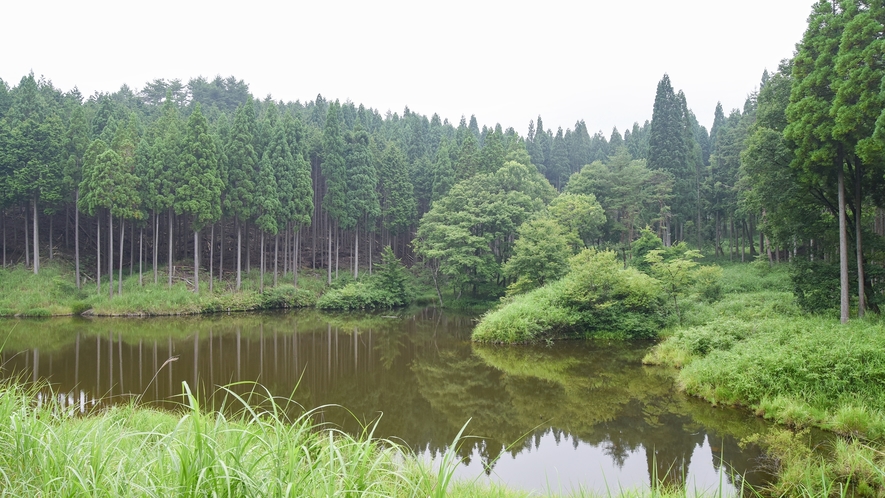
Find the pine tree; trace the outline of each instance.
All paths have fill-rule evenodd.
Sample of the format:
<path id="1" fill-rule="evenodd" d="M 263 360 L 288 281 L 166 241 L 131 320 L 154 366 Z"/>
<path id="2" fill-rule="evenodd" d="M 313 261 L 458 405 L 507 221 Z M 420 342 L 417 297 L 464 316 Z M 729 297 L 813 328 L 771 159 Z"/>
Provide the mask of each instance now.
<path id="1" fill-rule="evenodd" d="M 216 144 L 212 140 L 207 122 L 201 112 L 201 107 L 199 102 L 187 122 L 182 150 L 180 172 L 184 183 L 178 187 L 175 206 L 176 213 L 190 215 L 194 238 L 194 292 L 199 294 L 199 278 L 200 256 L 199 233 L 202 228 L 218 220 L 221 216 L 221 194 L 223 184 L 219 174 Z"/>
<path id="2" fill-rule="evenodd" d="M 254 212 L 254 208 L 258 167 L 258 161 L 253 144 L 253 136 L 252 131 L 255 126 L 255 119 L 253 102 L 250 97 L 246 103 L 237 110 L 230 138 L 230 142 L 227 146 L 228 166 L 228 183 L 224 200 L 224 207 L 227 212 L 234 216 L 237 222 L 237 290 L 240 290 L 242 281 L 242 224 L 250 219 Z"/>
<path id="3" fill-rule="evenodd" d="M 348 182 L 347 186 L 350 213 L 348 218 L 355 221 L 355 249 L 354 278 L 358 278 L 359 270 L 359 234 L 360 226 L 368 227 L 380 213 L 380 207 L 376 189 L 378 178 L 370 152 L 369 137 L 359 124 L 353 132 L 348 134 L 347 146 Z"/>

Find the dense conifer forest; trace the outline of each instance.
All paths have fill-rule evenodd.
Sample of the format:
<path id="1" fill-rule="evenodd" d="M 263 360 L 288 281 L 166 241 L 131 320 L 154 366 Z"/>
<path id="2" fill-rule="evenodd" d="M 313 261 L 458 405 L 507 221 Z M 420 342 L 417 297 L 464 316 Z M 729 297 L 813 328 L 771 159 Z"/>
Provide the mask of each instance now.
<path id="1" fill-rule="evenodd" d="M 632 259 L 631 246 L 646 226 L 668 247 L 682 241 L 719 257 L 742 261 L 759 257 L 805 265 L 796 281 L 798 298 L 812 309 L 841 302 L 844 321 L 852 301 L 858 314 L 878 309 L 882 252 L 885 128 L 882 47 L 883 8 L 863 2 L 818 2 L 794 57 L 762 75 L 757 89 L 750 89 L 742 109 L 702 109 L 714 115 L 710 130 L 700 125 L 687 97 L 665 74 L 658 83 L 650 120 L 626 130 L 590 131 L 582 120 L 567 130 L 546 128 L 541 116 L 529 123 L 525 136 L 511 128 L 480 126 L 475 115 L 453 123 L 406 109 L 383 113 L 365 105 L 317 97 L 307 103 L 254 99 L 246 82 L 230 77 L 149 81 L 139 91 L 128 87 L 88 96 L 56 88 L 48 78 L 26 75 L 17 83 L 0 81 L 0 217 L 3 266 L 23 264 L 39 274 L 41 262 L 62 256 L 74 262 L 77 287 L 91 286 L 111 296 L 122 292 L 123 272 L 157 282 L 162 268 L 168 285 L 183 280 L 196 291 L 222 281 L 237 291 L 244 272 L 259 270 L 262 286 L 297 280 L 298 268 L 324 269 L 328 282 L 342 273 L 371 272 L 386 245 L 409 267 L 426 269 L 437 285 L 449 285 L 459 294 L 494 296 L 528 290 L 563 276 L 568 257 L 586 247 L 614 249 L 625 263 Z"/>

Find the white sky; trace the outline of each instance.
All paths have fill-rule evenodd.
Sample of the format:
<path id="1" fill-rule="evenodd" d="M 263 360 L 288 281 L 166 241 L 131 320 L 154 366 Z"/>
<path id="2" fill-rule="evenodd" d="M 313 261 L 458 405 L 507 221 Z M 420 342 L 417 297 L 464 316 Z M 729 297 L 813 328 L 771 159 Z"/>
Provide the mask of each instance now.
<path id="1" fill-rule="evenodd" d="M 124 83 L 138 90 L 149 80 L 233 75 L 249 84 L 252 93 L 261 99 L 269 93 L 276 99 L 309 101 L 319 93 L 328 99 L 350 100 L 381 110 L 401 113 L 404 107 L 429 116 L 436 112 L 456 125 L 462 115 L 476 114 L 480 126 L 498 122 L 525 135 L 529 121 L 541 114 L 546 129 L 569 128 L 583 118 L 591 133 L 602 129 L 607 137 L 615 125 L 622 133 L 636 121 L 650 120 L 656 85 L 666 71 L 676 90 L 682 89 L 701 124 L 709 128 L 717 100 L 727 111 L 740 106 L 758 84 L 764 68 L 774 71 L 781 59 L 790 57 L 805 28 L 813 0 L 675 0 L 506 2 L 451 0 L 443 2 L 391 1 L 253 1 L 234 4 L 219 1 L 159 0 L 147 2 L 45 0 L 37 2 L 17 1 L 5 6 L 0 39 L 0 77 L 13 86 L 32 69 L 65 91 L 77 86 L 86 96 L 96 91 L 115 91 Z"/>

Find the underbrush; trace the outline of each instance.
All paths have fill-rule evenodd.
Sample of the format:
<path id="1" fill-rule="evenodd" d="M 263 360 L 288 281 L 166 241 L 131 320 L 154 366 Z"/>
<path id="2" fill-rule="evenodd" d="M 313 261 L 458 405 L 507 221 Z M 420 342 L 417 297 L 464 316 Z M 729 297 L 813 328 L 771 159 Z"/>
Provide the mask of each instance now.
<path id="1" fill-rule="evenodd" d="M 655 337 L 666 321 L 667 313 L 664 308 L 658 282 L 653 278 L 633 268 L 623 269 L 614 252 L 599 252 L 587 250 L 572 258 L 571 270 L 563 279 L 526 293 L 507 298 L 500 307 L 486 314 L 474 330 L 473 340 L 481 342 L 504 343 L 521 343 L 560 338 L 603 338 L 639 339 Z"/>
<path id="2" fill-rule="evenodd" d="M 810 427 L 822 428 L 843 436 L 825 458 L 815 453 L 795 451 L 786 447 L 802 437 L 789 431 L 777 436 L 781 440 L 765 441 L 782 465 L 775 494 L 816 496 L 837 495 L 882 496 L 885 492 L 885 477 L 881 470 L 885 440 L 885 324 L 876 318 L 852 321 L 846 325 L 839 324 L 838 318 L 807 314 L 801 310 L 789 288 L 790 277 L 785 268 L 770 269 L 754 265 L 737 270 L 726 267 L 723 283 L 734 290 L 717 303 L 692 312 L 686 325 L 669 331 L 667 338 L 656 346 L 643 360 L 647 363 L 670 365 L 681 368 L 677 378 L 685 390 L 712 403 L 746 406 L 758 415 L 795 430 Z"/>

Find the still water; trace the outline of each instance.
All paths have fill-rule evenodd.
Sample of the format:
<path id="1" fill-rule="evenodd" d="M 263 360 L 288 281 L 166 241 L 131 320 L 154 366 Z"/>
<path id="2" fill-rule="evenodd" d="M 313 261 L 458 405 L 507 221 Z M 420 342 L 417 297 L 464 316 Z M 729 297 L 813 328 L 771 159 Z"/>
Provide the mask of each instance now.
<path id="1" fill-rule="evenodd" d="M 290 400 L 288 410 L 294 414 L 319 407 L 316 418 L 356 434 L 364 431 L 405 444 L 422 458 L 438 463 L 464 425 L 469 436 L 455 450 L 462 460 L 455 473 L 459 478 L 489 480 L 541 493 L 588 489 L 604 492 L 653 484 L 686 484 L 690 490 L 721 490 L 726 494 L 737 494 L 742 482 L 758 486 L 769 476 L 760 470 L 760 449 L 737 445 L 740 438 L 765 429 L 765 424 L 745 412 L 714 407 L 678 393 L 671 369 L 643 366 L 640 361 L 651 342 L 561 342 L 551 345 L 501 347 L 473 344 L 468 340 L 475 318 L 428 309 L 396 315 L 329 315 L 312 312 L 222 315 L 190 318 L 114 319 L 65 318 L 39 321 L 1 321 L 0 330 L 6 341 L 2 354 L 2 376 L 50 383 L 41 396 L 55 396 L 73 411 L 83 412 L 132 399 L 174 408 L 181 400 L 183 382 L 198 390 L 204 406 L 233 410 L 239 406 L 233 393 L 257 403 L 268 394 Z"/>

